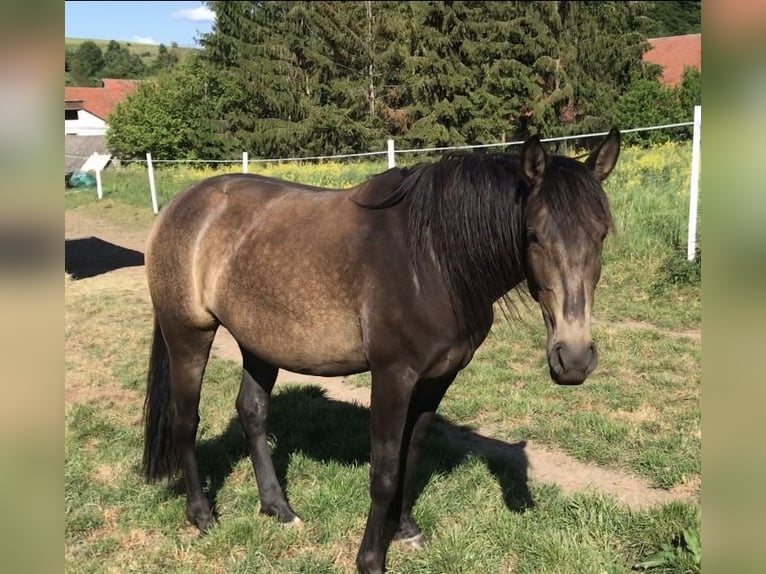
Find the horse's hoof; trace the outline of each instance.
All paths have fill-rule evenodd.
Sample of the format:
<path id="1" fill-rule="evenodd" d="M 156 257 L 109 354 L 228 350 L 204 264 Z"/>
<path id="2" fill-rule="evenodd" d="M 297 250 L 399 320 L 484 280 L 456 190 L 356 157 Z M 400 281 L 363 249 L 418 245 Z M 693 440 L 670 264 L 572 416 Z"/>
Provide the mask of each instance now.
<path id="1" fill-rule="evenodd" d="M 284 526 L 299 529 L 303 527 L 303 522 L 289 507 L 280 509 L 273 507 L 263 507 L 259 501 L 257 509 L 258 513 L 277 518 L 278 522 Z"/>
<path id="2" fill-rule="evenodd" d="M 425 538 L 421 533 L 407 538 L 403 538 L 399 539 L 399 542 L 403 543 L 411 548 L 415 550 L 419 550 L 424 548 L 426 544 Z"/>
<path id="3" fill-rule="evenodd" d="M 304 525 L 303 521 L 299 518 L 300 517 L 294 516 L 290 521 L 283 523 L 285 527 L 289 528 L 302 529 Z"/>
<path id="4" fill-rule="evenodd" d="M 194 519 L 190 519 L 190 522 L 198 529 L 198 533 L 200 537 L 208 534 L 215 524 L 215 519 L 212 517 L 202 518 L 204 517 L 198 517 Z"/>

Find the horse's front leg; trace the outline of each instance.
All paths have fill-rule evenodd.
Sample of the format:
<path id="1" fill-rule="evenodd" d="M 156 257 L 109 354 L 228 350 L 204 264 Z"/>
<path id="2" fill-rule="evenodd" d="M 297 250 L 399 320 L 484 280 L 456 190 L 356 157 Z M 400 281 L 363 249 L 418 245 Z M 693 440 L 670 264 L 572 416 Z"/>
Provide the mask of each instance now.
<path id="1" fill-rule="evenodd" d="M 419 381 L 412 397 L 409 416 L 415 422 L 408 451 L 406 467 L 403 482 L 403 498 L 400 522 L 395 538 L 416 549 L 422 548 L 426 542 L 419 528 L 412 515 L 412 511 L 417 495 L 415 488 L 417 463 L 423 443 L 427 435 L 434 414 L 445 393 L 455 377 L 457 373 L 436 379 L 425 380 Z"/>
<path id="2" fill-rule="evenodd" d="M 384 371 L 373 370 L 371 396 L 371 457 L 370 486 L 371 504 L 363 538 L 356 560 L 358 570 L 365 574 L 376 574 L 384 572 L 387 551 L 398 527 L 402 508 L 404 468 L 414 421 L 408 416 L 411 397 L 417 381 L 417 374 L 410 368 Z"/>

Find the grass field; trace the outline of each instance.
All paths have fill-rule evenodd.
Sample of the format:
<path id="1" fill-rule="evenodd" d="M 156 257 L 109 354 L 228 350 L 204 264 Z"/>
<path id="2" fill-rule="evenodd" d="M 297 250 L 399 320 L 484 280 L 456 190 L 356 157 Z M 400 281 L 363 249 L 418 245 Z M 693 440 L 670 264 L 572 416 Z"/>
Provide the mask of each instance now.
<path id="1" fill-rule="evenodd" d="M 414 513 L 431 543 L 418 553 L 393 544 L 388 561 L 389 571 L 405 573 L 474 572 L 555 573 L 625 572 L 641 561 L 652 572 L 699 572 L 700 411 L 699 404 L 701 370 L 699 262 L 686 263 L 684 245 L 688 191 L 689 146 L 666 146 L 651 151 L 627 149 L 606 185 L 618 228 L 607 240 L 602 278 L 596 296 L 594 336 L 600 346 L 600 366 L 585 386 L 570 389 L 554 386 L 548 379 L 542 350 L 546 333 L 532 301 L 518 304 L 518 318 L 511 323 L 498 320 L 487 342 L 451 388 L 439 411 L 446 421 L 439 428 L 462 424 L 509 443 L 529 439 L 577 458 L 644 477 L 658 487 L 688 492 L 692 499 L 635 511 L 596 490 L 567 495 L 553 484 L 530 482 L 500 459 L 468 453 L 438 430 L 432 432 L 419 473 L 420 496 Z M 181 481 L 166 486 L 143 484 L 138 473 L 141 451 L 141 408 L 151 316 L 139 269 L 125 269 L 90 279 L 66 282 L 66 365 L 68 400 L 66 414 L 66 565 L 69 572 L 352 572 L 368 506 L 368 409 L 330 399 L 318 387 L 286 385 L 275 390 L 270 430 L 274 461 L 292 504 L 307 524 L 302 531 L 288 530 L 255 513 L 258 496 L 234 406 L 241 367 L 230 361 L 215 358 L 209 365 L 204 385 L 198 446 L 206 491 L 216 504 L 220 524 L 204 539 L 184 525 Z M 128 234 L 147 227 L 151 220 L 145 169 L 128 167 L 103 172 L 105 199 L 97 204 L 94 190 L 66 195 L 66 209 L 88 215 Z M 345 188 L 385 168 L 382 163 L 251 166 L 251 170 L 314 184 Z M 161 203 L 186 185 L 213 172 L 177 167 L 156 169 Z M 367 378 L 359 375 L 351 382 L 366 386 Z"/>

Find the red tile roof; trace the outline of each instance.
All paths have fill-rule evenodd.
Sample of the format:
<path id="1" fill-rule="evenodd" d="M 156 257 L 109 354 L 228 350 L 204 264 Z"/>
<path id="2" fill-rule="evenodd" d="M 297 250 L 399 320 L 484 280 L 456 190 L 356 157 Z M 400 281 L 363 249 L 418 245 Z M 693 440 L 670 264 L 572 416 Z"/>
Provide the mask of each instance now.
<path id="1" fill-rule="evenodd" d="M 111 113 L 117 104 L 121 102 L 131 93 L 137 89 L 138 81 L 134 80 L 118 79 L 103 79 L 103 87 L 65 87 L 65 101 L 82 100 L 83 103 L 82 108 L 100 118 L 106 120 L 107 116 Z"/>
<path id="2" fill-rule="evenodd" d="M 657 64 L 663 67 L 662 82 L 667 85 L 674 86 L 680 82 L 685 67 L 693 67 L 701 71 L 701 34 L 690 34 L 686 35 L 647 39 L 651 47 L 643 56 L 643 61 Z"/>

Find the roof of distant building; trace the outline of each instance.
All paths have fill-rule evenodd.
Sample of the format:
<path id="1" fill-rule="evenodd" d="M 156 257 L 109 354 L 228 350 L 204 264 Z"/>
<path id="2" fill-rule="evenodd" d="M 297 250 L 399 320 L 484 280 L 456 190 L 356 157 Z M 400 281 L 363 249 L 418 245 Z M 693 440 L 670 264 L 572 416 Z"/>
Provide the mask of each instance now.
<path id="1" fill-rule="evenodd" d="M 117 104 L 121 102 L 131 93 L 136 90 L 139 82 L 135 80 L 119 79 L 103 79 L 103 87 L 65 87 L 65 109 L 67 102 L 80 101 L 82 109 L 87 111 L 103 120 L 113 111 Z"/>
<path id="2" fill-rule="evenodd" d="M 680 82 L 684 71 L 686 67 L 693 67 L 701 71 L 701 33 L 648 39 L 651 48 L 643 56 L 643 60 L 663 67 L 662 82 L 667 85 L 674 86 Z"/>

